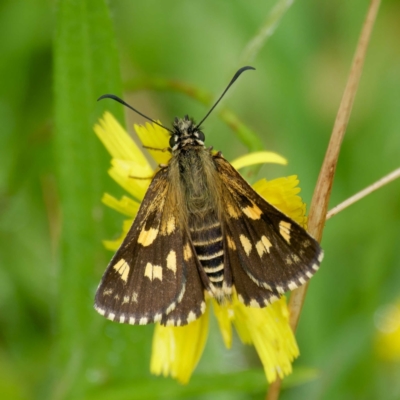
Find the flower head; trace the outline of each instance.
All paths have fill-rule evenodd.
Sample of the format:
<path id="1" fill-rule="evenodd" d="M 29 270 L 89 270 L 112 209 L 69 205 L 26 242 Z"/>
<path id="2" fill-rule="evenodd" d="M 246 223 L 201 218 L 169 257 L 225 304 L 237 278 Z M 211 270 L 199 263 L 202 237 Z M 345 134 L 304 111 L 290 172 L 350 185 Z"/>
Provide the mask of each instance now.
<path id="1" fill-rule="evenodd" d="M 230 349 L 232 338 L 232 327 L 235 328 L 242 342 L 255 347 L 263 365 L 269 383 L 280 377 L 290 374 L 292 370 L 291 362 L 298 356 L 299 352 L 294 336 L 289 324 L 285 296 L 266 308 L 254 308 L 243 305 L 234 293 L 230 304 L 219 305 L 214 299 L 208 299 L 206 311 L 201 317 L 185 326 L 179 327 L 156 325 L 153 340 L 153 347 L 151 363 L 151 373 L 169 375 L 184 384 L 188 381 L 202 354 L 207 338 L 210 307 L 216 316 L 225 346 Z M 123 232 L 117 240 L 104 242 L 107 249 L 117 250 L 127 233 L 138 210 L 154 171 L 141 149 L 129 136 L 110 113 L 106 113 L 95 127 L 95 132 L 112 156 L 111 168 L 109 172 L 112 178 L 130 194 L 133 198 L 127 196 L 117 199 L 105 193 L 102 200 L 105 204 L 130 218 L 123 223 Z M 262 179 L 252 187 L 270 203 L 301 225 L 306 224 L 305 207 L 298 195 L 299 191 L 297 176 L 292 176 L 269 181 Z M 168 147 L 169 133 L 157 125 L 146 123 L 145 126 L 134 126 L 143 146 L 163 149 Z M 273 152 L 257 152 L 242 157 L 231 163 L 237 168 L 260 163 L 276 163 L 285 164 L 286 160 Z M 150 154 L 158 164 L 167 164 L 171 156 L 169 152 L 149 150 Z"/>
<path id="2" fill-rule="evenodd" d="M 375 342 L 375 346 L 377 354 L 382 361 L 400 362 L 400 298 L 396 302 L 382 307 L 375 313 L 375 323 L 377 331 Z"/>

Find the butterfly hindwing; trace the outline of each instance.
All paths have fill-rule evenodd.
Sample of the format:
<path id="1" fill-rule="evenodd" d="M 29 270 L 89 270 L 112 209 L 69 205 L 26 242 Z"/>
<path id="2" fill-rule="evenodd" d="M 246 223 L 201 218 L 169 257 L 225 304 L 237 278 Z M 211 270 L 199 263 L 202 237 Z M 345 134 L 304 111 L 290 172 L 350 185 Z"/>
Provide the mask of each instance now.
<path id="1" fill-rule="evenodd" d="M 189 239 L 185 239 L 188 241 L 183 246 L 183 258 L 182 260 L 185 277 L 185 289 L 184 294 L 180 302 L 177 304 L 175 309 L 163 317 L 160 324 L 167 325 L 178 326 L 185 325 L 197 319 L 205 312 L 206 306 L 204 299 L 204 291 L 202 282 L 199 273 L 199 264 Z"/>
<path id="2" fill-rule="evenodd" d="M 173 311 L 185 294 L 188 264 L 184 262 L 184 232 L 181 228 L 178 214 L 173 212 L 174 207 L 169 204 L 171 197 L 167 169 L 158 172 L 152 181 L 133 224 L 121 246 L 111 261 L 103 277 L 96 294 L 95 306 L 98 311 L 109 319 L 124 323 L 143 324 L 160 321 L 166 321 L 167 315 Z"/>
<path id="3" fill-rule="evenodd" d="M 248 306 L 257 307 L 264 307 L 273 302 L 279 299 L 280 295 L 276 289 L 272 290 L 269 290 L 264 287 L 257 285 L 248 275 L 242 266 L 244 261 L 241 250 L 238 250 L 234 241 L 232 233 L 227 225 L 224 227 L 226 255 L 225 261 L 226 265 L 226 271 L 229 272 L 232 276 L 231 280 L 233 280 L 235 289 L 239 299 L 243 303 Z"/>
<path id="4" fill-rule="evenodd" d="M 225 213 L 224 217 L 225 229 L 233 243 L 231 252 L 237 252 L 234 256 L 229 253 L 229 260 L 237 292 L 241 295 L 247 305 L 253 297 L 258 303 L 262 297 L 268 301 L 274 300 L 277 295 L 296 288 L 303 284 L 316 272 L 323 257 L 323 253 L 317 241 L 313 238 L 300 226 L 267 202 L 253 190 L 234 168 L 224 159 L 220 156 L 215 156 L 214 160 L 225 190 L 223 197 Z M 236 270 L 242 268 L 246 274 L 257 286 L 267 291 L 260 299 L 260 293 L 252 295 L 255 291 L 243 278 L 241 273 Z"/>

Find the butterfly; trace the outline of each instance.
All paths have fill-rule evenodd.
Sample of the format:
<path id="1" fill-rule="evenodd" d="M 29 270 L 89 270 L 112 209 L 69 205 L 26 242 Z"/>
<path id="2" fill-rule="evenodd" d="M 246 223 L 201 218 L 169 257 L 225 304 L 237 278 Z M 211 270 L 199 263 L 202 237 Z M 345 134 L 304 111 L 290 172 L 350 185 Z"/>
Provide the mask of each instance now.
<path id="1" fill-rule="evenodd" d="M 319 268 L 324 254 L 318 243 L 300 226 L 257 194 L 220 152 L 214 152 L 204 145 L 205 138 L 201 125 L 241 73 L 254 67 L 244 67 L 239 69 L 219 99 L 198 125 L 189 117 L 175 118 L 171 130 L 151 120 L 170 132 L 169 150 L 172 156 L 167 165 L 162 165 L 155 174 L 145 195 L 137 215 L 127 235 L 106 269 L 95 296 L 95 309 L 108 319 L 116 322 L 142 325 L 157 322 L 163 325 L 179 326 L 188 324 L 201 316 L 206 310 L 205 297 L 210 296 L 222 304 L 231 301 L 232 296 L 236 294 L 239 301 L 249 307 L 265 307 L 277 300 L 287 291 L 295 289 L 307 282 Z M 105 95 L 99 98 L 113 98 L 146 118 L 150 119 L 114 95 Z"/>

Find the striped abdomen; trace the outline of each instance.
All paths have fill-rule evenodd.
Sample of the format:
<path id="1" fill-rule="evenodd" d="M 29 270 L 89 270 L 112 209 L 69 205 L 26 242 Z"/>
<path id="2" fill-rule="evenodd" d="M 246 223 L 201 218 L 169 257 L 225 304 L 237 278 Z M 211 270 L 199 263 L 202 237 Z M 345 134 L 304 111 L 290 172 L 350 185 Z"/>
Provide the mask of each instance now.
<path id="1" fill-rule="evenodd" d="M 212 284 L 217 287 L 222 287 L 224 276 L 224 267 L 223 244 L 221 228 L 219 221 L 215 218 L 214 213 L 206 217 L 203 221 L 190 224 L 190 228 L 191 236 L 197 256 L 207 275 Z"/>

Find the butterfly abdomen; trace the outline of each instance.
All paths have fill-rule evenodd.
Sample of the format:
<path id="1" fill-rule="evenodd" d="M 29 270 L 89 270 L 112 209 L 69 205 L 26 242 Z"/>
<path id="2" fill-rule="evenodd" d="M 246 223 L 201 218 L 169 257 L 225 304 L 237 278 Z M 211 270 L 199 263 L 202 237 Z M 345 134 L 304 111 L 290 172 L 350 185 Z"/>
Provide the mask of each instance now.
<path id="1" fill-rule="evenodd" d="M 202 147 L 198 146 L 188 146 L 179 153 L 180 177 L 182 185 L 182 191 L 185 195 L 185 200 L 188 216 L 187 220 L 191 238 L 197 258 L 207 277 L 210 284 L 208 288 L 213 294 L 217 298 L 223 297 L 221 289 L 224 283 L 225 269 L 224 256 L 223 239 L 219 208 L 216 170 L 210 152 Z"/>
<path id="2" fill-rule="evenodd" d="M 210 214 L 204 221 L 203 225 L 190 226 L 190 231 L 193 244 L 198 258 L 210 282 L 216 287 L 222 287 L 224 276 L 224 263 L 223 240 L 220 222 L 215 217 L 214 219 L 212 210 Z"/>

